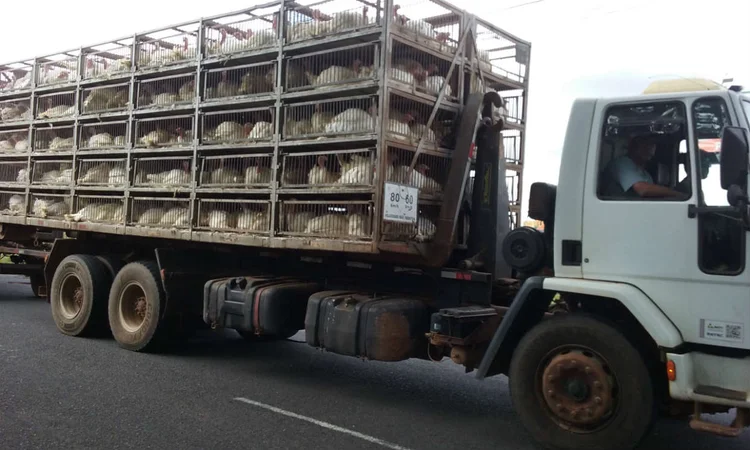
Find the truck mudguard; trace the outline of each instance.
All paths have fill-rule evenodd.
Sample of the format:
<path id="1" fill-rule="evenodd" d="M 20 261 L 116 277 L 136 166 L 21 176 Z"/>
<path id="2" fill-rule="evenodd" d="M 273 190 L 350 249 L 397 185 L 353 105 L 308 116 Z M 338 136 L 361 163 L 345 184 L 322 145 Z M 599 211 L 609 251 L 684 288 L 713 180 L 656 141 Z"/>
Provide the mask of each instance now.
<path id="1" fill-rule="evenodd" d="M 654 340 L 660 348 L 675 348 L 683 342 L 680 332 L 648 296 L 634 286 L 623 283 L 549 277 L 532 277 L 525 281 L 512 303 L 496 332 L 478 368 L 477 379 L 484 379 L 498 356 L 509 361 L 513 348 L 525 332 L 542 318 L 549 303 L 550 295 L 533 295 L 541 292 L 558 293 L 576 293 L 614 299 L 627 308 Z"/>

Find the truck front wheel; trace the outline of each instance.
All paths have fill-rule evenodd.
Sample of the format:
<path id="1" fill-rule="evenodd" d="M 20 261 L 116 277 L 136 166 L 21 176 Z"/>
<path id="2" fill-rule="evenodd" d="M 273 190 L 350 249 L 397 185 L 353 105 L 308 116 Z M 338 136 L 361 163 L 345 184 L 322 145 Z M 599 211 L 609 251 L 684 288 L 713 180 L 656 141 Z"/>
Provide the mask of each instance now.
<path id="1" fill-rule="evenodd" d="M 656 416 L 654 390 L 647 368 L 640 354 L 622 333 L 612 326 L 598 319 L 582 315 L 567 314 L 544 321 L 532 329 L 524 336 L 514 352 L 509 372 L 509 385 L 514 406 L 528 432 L 544 446 L 556 449 L 630 449 L 636 446 L 648 432 Z"/>
<path id="2" fill-rule="evenodd" d="M 87 255 L 71 255 L 62 260 L 56 269 L 50 287 L 50 301 L 52 315 L 57 327 L 62 333 L 73 336 L 80 336 L 90 334 L 97 330 L 105 329 L 107 324 L 106 315 L 106 303 L 107 295 L 112 279 L 109 273 L 101 262 L 93 256 Z"/>
<path id="3" fill-rule="evenodd" d="M 109 296 L 109 322 L 112 333 L 118 344 L 123 348 L 134 351 L 149 351 L 154 349 L 158 344 L 164 328 L 160 318 L 165 299 L 163 288 L 156 263 L 149 261 L 128 263 L 118 273 L 113 281 Z"/>

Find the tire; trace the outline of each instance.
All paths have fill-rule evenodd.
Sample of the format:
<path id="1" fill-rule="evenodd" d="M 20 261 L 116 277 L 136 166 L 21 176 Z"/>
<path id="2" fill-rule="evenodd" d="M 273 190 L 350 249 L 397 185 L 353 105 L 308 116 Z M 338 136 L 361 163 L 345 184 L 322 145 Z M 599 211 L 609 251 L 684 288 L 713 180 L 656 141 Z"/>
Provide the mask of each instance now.
<path id="1" fill-rule="evenodd" d="M 615 328 L 602 320 L 583 315 L 567 314 L 543 321 L 528 332 L 521 340 L 512 357 L 509 373 L 509 386 L 514 407 L 527 431 L 545 448 L 570 450 L 599 449 L 630 449 L 638 445 L 650 429 L 656 417 L 656 401 L 651 377 L 642 356 L 626 337 Z M 611 412 L 605 417 L 601 413 L 604 409 Z M 616 384 L 617 390 L 606 389 Z M 581 402 L 573 400 L 577 393 Z M 579 354 L 580 347 L 586 350 Z M 585 380 L 579 383 L 570 380 Z M 580 423 L 587 420 L 595 423 Z"/>
<path id="2" fill-rule="evenodd" d="M 43 274 L 36 274 L 29 277 L 30 281 L 30 286 L 32 290 L 34 295 L 38 298 L 46 298 L 48 295 L 40 295 L 40 289 L 45 288 L 46 293 L 46 283 Z"/>
<path id="3" fill-rule="evenodd" d="M 147 352 L 156 350 L 162 342 L 162 338 L 165 334 L 165 326 L 160 319 L 165 300 L 165 296 L 157 264 L 152 261 L 131 262 L 120 269 L 113 282 L 109 295 L 108 312 L 110 329 L 117 343 L 126 350 Z"/>
<path id="4" fill-rule="evenodd" d="M 113 280 L 122 267 L 123 267 L 123 263 L 118 257 L 110 255 L 97 255 L 96 257 L 107 269 Z"/>
<path id="5" fill-rule="evenodd" d="M 112 279 L 106 268 L 98 259 L 89 255 L 72 255 L 65 258 L 56 269 L 52 281 L 49 292 L 52 315 L 58 329 L 61 333 L 73 336 L 87 336 L 106 330 L 107 323 L 106 310 L 107 298 Z"/>

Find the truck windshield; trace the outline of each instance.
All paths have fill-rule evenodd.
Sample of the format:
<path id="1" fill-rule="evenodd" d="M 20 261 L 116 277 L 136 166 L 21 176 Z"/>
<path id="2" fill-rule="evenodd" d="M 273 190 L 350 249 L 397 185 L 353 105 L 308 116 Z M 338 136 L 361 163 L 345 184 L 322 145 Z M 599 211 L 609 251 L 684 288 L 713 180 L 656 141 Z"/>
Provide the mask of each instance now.
<path id="1" fill-rule="evenodd" d="M 708 206 L 727 206 L 726 191 L 721 190 L 719 165 L 721 137 L 724 127 L 731 125 L 727 105 L 722 97 L 705 97 L 694 102 L 692 108 L 694 133 L 697 140 L 698 156 L 698 172 L 700 176 L 701 192 L 704 204 Z"/>

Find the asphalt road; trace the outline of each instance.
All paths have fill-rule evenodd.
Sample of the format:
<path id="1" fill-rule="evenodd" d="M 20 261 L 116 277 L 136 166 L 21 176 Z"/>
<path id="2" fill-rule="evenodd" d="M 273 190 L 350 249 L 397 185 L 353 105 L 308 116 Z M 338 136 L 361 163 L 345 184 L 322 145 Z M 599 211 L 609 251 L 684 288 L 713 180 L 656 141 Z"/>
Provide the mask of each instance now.
<path id="1" fill-rule="evenodd" d="M 231 333 L 206 333 L 169 355 L 138 354 L 119 349 L 112 339 L 81 339 L 59 335 L 50 316 L 47 302 L 33 298 L 25 278 L 5 276 L 0 277 L 0 449 L 198 449 L 221 448 L 295 449 L 527 449 L 536 448 L 513 414 L 505 377 L 499 377 L 479 382 L 448 361 L 439 364 L 427 362 L 377 363 L 323 353 L 302 343 L 289 342 L 249 345 Z M 645 443 L 643 449 L 748 449 L 750 432 L 738 439 L 726 439 L 692 432 L 683 421 L 661 421 Z"/>

